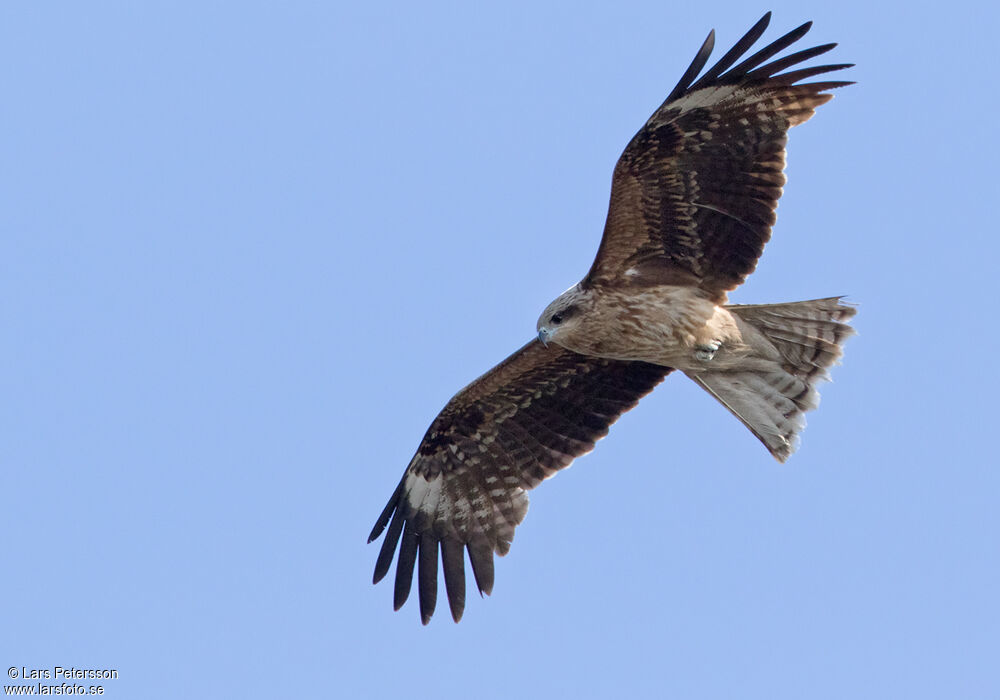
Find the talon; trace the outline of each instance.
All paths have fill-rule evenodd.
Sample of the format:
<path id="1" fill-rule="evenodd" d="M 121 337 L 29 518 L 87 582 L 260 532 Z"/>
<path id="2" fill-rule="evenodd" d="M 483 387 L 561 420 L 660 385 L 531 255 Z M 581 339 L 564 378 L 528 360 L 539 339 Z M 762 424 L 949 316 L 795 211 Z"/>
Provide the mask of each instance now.
<path id="1" fill-rule="evenodd" d="M 708 362 L 712 360 L 720 346 L 720 342 L 713 342 L 712 344 L 704 345 L 696 345 L 694 355 L 699 361 Z"/>

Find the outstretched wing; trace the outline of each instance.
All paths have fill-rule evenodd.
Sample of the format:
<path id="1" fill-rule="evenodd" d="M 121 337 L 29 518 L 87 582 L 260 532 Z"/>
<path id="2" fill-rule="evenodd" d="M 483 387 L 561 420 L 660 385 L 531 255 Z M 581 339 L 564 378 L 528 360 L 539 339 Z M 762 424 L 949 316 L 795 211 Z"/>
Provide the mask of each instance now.
<path id="1" fill-rule="evenodd" d="M 452 616 L 456 622 L 461 618 L 465 599 L 464 549 L 468 550 L 478 591 L 490 594 L 494 580 L 493 553 L 507 554 L 517 525 L 524 519 L 528 504 L 527 491 L 589 451 L 621 414 L 629 410 L 672 370 L 641 362 L 618 361 L 587 357 L 553 345 L 544 347 L 535 339 L 458 393 L 431 424 L 403 477 L 371 532 L 369 543 L 389 527 L 375 566 L 375 584 L 387 574 L 398 543 L 399 551 L 395 580 L 394 605 L 397 611 L 407 599 L 417 559 L 421 617 L 425 625 L 430 619 L 436 604 L 439 547 Z"/>
<path id="2" fill-rule="evenodd" d="M 763 33 L 771 17 L 769 12 L 697 82 L 715 43 L 713 30 L 674 90 L 627 146 L 615 167 L 608 218 L 598 254 L 583 285 L 654 282 L 678 283 L 699 286 L 719 302 L 754 270 L 775 221 L 775 211 L 784 183 L 785 146 L 788 129 L 809 119 L 816 108 L 833 97 L 827 90 L 852 83 L 831 81 L 796 84 L 803 79 L 848 67 L 853 64 L 830 64 L 781 72 L 830 50 L 835 44 L 817 46 L 764 63 L 805 35 L 812 23 L 804 24 L 734 66 Z"/>

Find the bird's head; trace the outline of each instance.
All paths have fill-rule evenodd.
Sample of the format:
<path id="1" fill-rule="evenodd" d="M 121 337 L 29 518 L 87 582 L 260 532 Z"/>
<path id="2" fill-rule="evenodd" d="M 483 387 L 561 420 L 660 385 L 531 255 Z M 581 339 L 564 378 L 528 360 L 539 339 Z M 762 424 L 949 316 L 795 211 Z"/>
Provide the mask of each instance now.
<path id="1" fill-rule="evenodd" d="M 583 302 L 583 293 L 578 283 L 569 289 L 548 305 L 541 315 L 537 323 L 538 339 L 544 346 L 553 341 L 560 344 L 560 338 L 571 332 L 581 322 Z"/>

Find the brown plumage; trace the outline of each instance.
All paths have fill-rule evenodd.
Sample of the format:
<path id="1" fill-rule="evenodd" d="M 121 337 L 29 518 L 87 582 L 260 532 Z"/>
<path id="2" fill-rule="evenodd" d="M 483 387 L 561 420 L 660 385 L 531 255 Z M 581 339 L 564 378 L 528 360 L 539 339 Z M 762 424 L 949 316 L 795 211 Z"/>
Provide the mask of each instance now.
<path id="1" fill-rule="evenodd" d="M 389 526 L 374 569 L 376 583 L 387 574 L 398 545 L 394 603 L 397 610 L 407 599 L 416 568 L 422 621 L 428 623 L 436 604 L 439 554 L 453 619 L 460 620 L 465 600 L 465 550 L 480 592 L 489 594 L 493 585 L 493 554 L 505 555 L 527 508 L 527 491 L 593 448 L 612 423 L 676 368 L 684 372 L 732 411 L 781 462 L 791 454 L 804 424 L 803 413 L 818 405 L 816 385 L 839 358 L 854 310 L 834 298 L 784 304 L 747 306 L 726 305 L 727 295 L 753 271 L 770 235 L 782 186 L 787 131 L 832 97 L 827 91 L 850 83 L 829 81 L 798 84 L 801 80 L 849 66 L 837 63 L 782 72 L 833 48 L 831 43 L 767 62 L 808 32 L 808 22 L 743 60 L 769 23 L 769 12 L 720 61 L 698 78 L 713 48 L 713 31 L 670 96 L 629 143 L 615 167 L 608 217 L 598 254 L 586 278 L 548 305 L 537 323 L 538 337 L 457 394 L 434 420 L 370 536 L 371 542 Z"/>
<path id="2" fill-rule="evenodd" d="M 458 393 L 432 423 L 398 487 L 372 530 L 369 541 L 374 540 L 388 523 L 389 530 L 378 557 L 374 578 L 377 583 L 388 571 L 398 541 L 400 545 L 393 602 L 397 610 L 408 597 L 413 569 L 419 551 L 419 598 L 422 618 L 426 624 L 435 608 L 437 580 L 437 548 L 440 541 L 445 578 L 452 614 L 456 621 L 462 616 L 465 594 L 463 548 L 467 548 L 479 592 L 490 594 L 493 584 L 493 553 L 507 554 L 515 528 L 527 514 L 527 491 L 593 448 L 595 442 L 607 434 L 609 425 L 664 379 L 670 368 L 639 362 L 622 362 L 584 356 L 555 346 L 546 348 L 535 339 Z"/>

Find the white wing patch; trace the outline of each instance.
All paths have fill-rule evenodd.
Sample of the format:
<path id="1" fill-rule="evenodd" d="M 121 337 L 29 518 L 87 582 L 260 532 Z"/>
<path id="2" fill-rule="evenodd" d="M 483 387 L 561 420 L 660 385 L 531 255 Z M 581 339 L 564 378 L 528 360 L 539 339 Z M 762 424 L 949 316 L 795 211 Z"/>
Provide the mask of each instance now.
<path id="1" fill-rule="evenodd" d="M 742 87 L 738 85 L 725 85 L 713 87 L 704 88 L 678 98 L 669 104 L 670 110 L 679 109 L 681 114 L 694 109 L 713 106 L 733 96 Z"/>
<path id="2" fill-rule="evenodd" d="M 404 489 L 408 503 L 414 511 L 419 511 L 431 515 L 436 514 L 441 498 L 441 492 L 443 479 L 440 474 L 429 480 L 419 474 L 407 473 Z"/>

